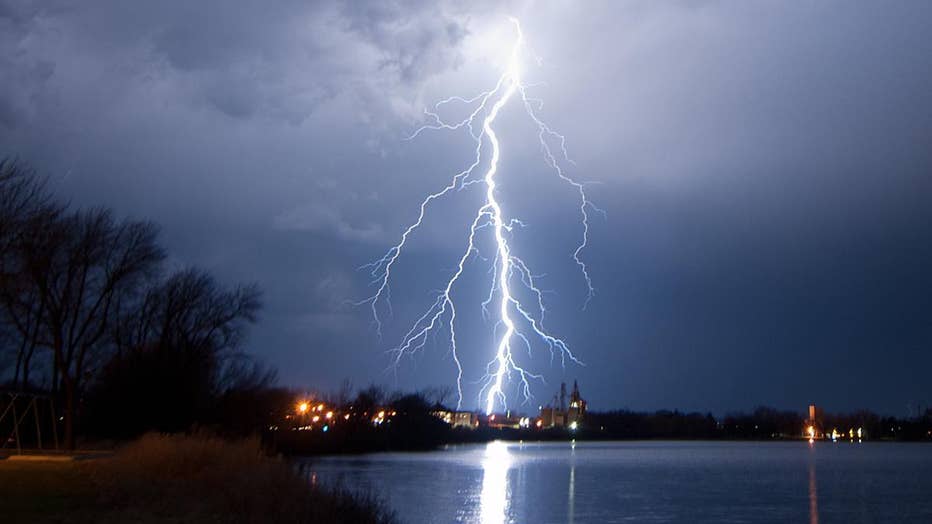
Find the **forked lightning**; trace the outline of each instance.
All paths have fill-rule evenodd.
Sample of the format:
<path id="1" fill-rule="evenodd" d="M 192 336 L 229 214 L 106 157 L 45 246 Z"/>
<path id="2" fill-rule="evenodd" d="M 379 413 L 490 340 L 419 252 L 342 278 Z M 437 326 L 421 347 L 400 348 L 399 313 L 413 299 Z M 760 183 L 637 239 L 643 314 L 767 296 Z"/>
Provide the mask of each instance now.
<path id="1" fill-rule="evenodd" d="M 545 307 L 542 293 L 528 264 L 511 250 L 509 240 L 522 221 L 507 217 L 497 191 L 498 167 L 503 147 L 494 127 L 497 116 L 509 102 L 520 103 L 538 130 L 538 139 L 546 162 L 561 180 L 570 185 L 578 195 L 578 207 L 581 218 L 581 240 L 571 255 L 583 274 L 587 288 L 586 305 L 595 292 L 586 264 L 580 257 L 588 242 L 590 211 L 603 212 L 588 199 L 584 185 L 567 176 L 562 163 L 569 163 L 564 137 L 550 128 L 538 115 L 542 104 L 539 100 L 530 98 L 521 77 L 521 58 L 527 51 L 519 21 L 511 18 L 517 36 L 511 48 L 507 67 L 493 88 L 472 98 L 452 97 L 442 100 L 425 112 L 431 121 L 415 131 L 410 138 L 429 130 L 467 131 L 475 143 L 474 158 L 470 165 L 456 174 L 444 188 L 428 196 L 421 202 L 417 218 L 402 234 L 400 240 L 379 259 L 365 266 L 373 279 L 374 294 L 356 304 L 369 306 L 379 337 L 383 331 L 380 304 L 391 313 L 390 292 L 391 272 L 412 235 L 423 223 L 427 208 L 434 201 L 471 186 L 484 186 L 485 198 L 470 226 L 467 245 L 454 271 L 429 308 L 413 324 L 392 352 L 395 365 L 405 356 L 423 348 L 432 332 L 446 325 L 452 356 L 457 369 L 457 410 L 462 406 L 464 371 L 460 358 L 456 330 L 457 307 L 453 299 L 453 291 L 469 260 L 480 255 L 476 243 L 477 235 L 488 229 L 496 248 L 491 260 L 491 283 L 487 297 L 481 305 L 484 315 L 496 318 L 495 328 L 496 349 L 480 380 L 479 400 L 488 415 L 498 406 L 507 410 L 506 382 L 516 376 L 524 401 L 531 399 L 530 380 L 544 378 L 519 365 L 514 352 L 516 344 L 532 351 L 529 335 L 537 337 L 549 347 L 552 356 L 559 356 L 562 365 L 568 360 L 580 363 L 563 340 L 548 333 L 543 324 Z M 455 102 L 471 108 L 467 118 L 450 123 L 439 116 L 441 107 Z M 530 305 L 523 303 L 511 290 L 516 284 L 525 287 L 536 300 Z"/>

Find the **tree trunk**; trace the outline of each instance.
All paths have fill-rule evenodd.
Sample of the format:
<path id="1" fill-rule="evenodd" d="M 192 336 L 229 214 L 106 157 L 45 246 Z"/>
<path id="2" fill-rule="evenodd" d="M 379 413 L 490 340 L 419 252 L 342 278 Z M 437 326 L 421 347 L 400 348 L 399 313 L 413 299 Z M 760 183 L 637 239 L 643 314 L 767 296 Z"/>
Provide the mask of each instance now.
<path id="1" fill-rule="evenodd" d="M 64 411 L 64 434 L 65 446 L 67 450 L 74 450 L 76 442 L 75 431 L 76 405 L 76 390 L 74 382 L 66 377 L 63 377 L 62 384 L 64 391 L 65 410 Z"/>
<path id="2" fill-rule="evenodd" d="M 17 354 L 17 358 L 16 363 L 15 370 L 13 378 L 13 389 L 18 390 L 19 379 L 20 375 L 23 357 L 23 353 L 21 349 Z"/>
<path id="3" fill-rule="evenodd" d="M 52 364 L 51 383 L 50 387 L 51 393 L 54 397 L 60 393 L 59 380 L 59 360 L 53 352 Z"/>
<path id="4" fill-rule="evenodd" d="M 23 361 L 22 374 L 22 385 L 21 389 L 26 392 L 29 388 L 29 380 L 31 361 L 35 348 L 34 345 L 25 356 Z"/>
<path id="5" fill-rule="evenodd" d="M 31 361 L 34 355 L 38 345 L 38 341 L 40 325 L 40 321 L 43 310 L 43 306 L 41 304 L 34 322 L 34 326 L 28 342 L 29 346 L 23 361 L 22 376 L 22 390 L 28 390 L 29 386 L 29 377 L 31 369 Z M 24 339 L 24 347 L 26 341 Z"/>

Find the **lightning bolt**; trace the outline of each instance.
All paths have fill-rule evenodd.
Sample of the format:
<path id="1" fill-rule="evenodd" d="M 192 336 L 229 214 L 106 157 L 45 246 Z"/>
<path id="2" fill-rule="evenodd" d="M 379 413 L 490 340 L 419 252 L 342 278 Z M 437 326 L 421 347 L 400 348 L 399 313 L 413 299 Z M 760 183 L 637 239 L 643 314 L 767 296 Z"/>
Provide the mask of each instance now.
<path id="1" fill-rule="evenodd" d="M 368 271 L 376 291 L 366 299 L 354 303 L 358 306 L 369 305 L 378 336 L 382 337 L 382 318 L 379 311 L 379 303 L 392 315 L 390 286 L 391 274 L 410 238 L 423 223 L 427 209 L 434 201 L 474 185 L 485 185 L 485 198 L 468 229 L 467 245 L 454 271 L 429 307 L 412 325 L 399 344 L 390 350 L 395 366 L 405 357 L 423 349 L 430 335 L 445 326 L 448 332 L 451 354 L 457 370 L 457 410 L 462 406 L 464 372 L 457 345 L 456 324 L 457 312 L 453 291 L 469 260 L 481 256 L 475 241 L 481 230 L 490 228 L 496 249 L 490 268 L 492 277 L 488 295 L 481 305 L 484 316 L 491 317 L 490 306 L 496 301 L 496 321 L 493 332 L 497 341 L 495 356 L 487 365 L 480 383 L 479 400 L 488 415 L 499 404 L 507 410 L 506 381 L 516 377 L 525 402 L 531 400 L 531 380 L 543 381 L 543 376 L 521 367 L 515 357 L 516 343 L 532 352 L 529 336 L 535 336 L 548 346 L 552 359 L 558 355 L 563 366 L 567 360 L 581 364 L 564 340 L 550 334 L 544 326 L 545 306 L 542 293 L 527 263 L 512 251 L 508 241 L 516 228 L 525 225 L 519 218 L 506 218 L 496 191 L 499 160 L 502 148 L 493 124 L 502 109 L 514 99 L 520 102 L 526 113 L 537 127 L 537 136 L 545 161 L 561 180 L 570 185 L 577 193 L 582 232 L 572 257 L 580 269 L 587 287 L 584 309 L 595 293 L 586 263 L 580 258 L 589 241 L 590 211 L 605 213 L 589 200 L 584 185 L 566 174 L 562 163 L 572 163 L 567 153 L 565 137 L 548 126 L 538 115 L 543 102 L 528 96 L 528 86 L 522 82 L 520 64 L 525 44 L 519 20 L 511 18 L 516 34 L 507 66 L 493 89 L 470 98 L 455 96 L 440 101 L 424 113 L 430 121 L 408 136 L 409 141 L 430 130 L 456 131 L 466 129 L 475 144 L 473 163 L 453 176 L 442 189 L 429 195 L 421 202 L 417 219 L 406 228 L 397 244 L 393 245 L 381 258 L 360 268 Z M 438 116 L 443 107 L 455 103 L 473 108 L 466 118 L 451 123 Z M 511 288 L 519 283 L 537 300 L 530 307 L 517 298 Z M 490 153 L 485 173 L 478 175 L 488 149 Z"/>

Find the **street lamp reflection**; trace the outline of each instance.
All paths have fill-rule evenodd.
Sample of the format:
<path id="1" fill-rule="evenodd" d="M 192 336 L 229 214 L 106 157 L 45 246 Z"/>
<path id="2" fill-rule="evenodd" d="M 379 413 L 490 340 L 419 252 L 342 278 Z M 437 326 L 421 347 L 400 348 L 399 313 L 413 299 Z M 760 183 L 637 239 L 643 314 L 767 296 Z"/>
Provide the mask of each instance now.
<path id="1" fill-rule="evenodd" d="M 819 524 L 818 498 L 817 485 L 815 466 L 814 462 L 815 458 L 814 456 L 809 456 L 808 473 L 808 488 L 809 510 L 809 524 Z"/>
<path id="2" fill-rule="evenodd" d="M 569 486 L 567 510 L 568 510 L 567 520 L 568 524 L 573 524 L 575 521 L 575 462 L 570 467 Z"/>
<path id="3" fill-rule="evenodd" d="M 482 462 L 483 476 L 480 498 L 480 520 L 482 524 L 499 524 L 507 522 L 507 513 L 511 494 L 508 483 L 508 472 L 511 468 L 512 458 L 508 450 L 508 445 L 500 441 L 494 441 L 486 445 L 484 458 Z"/>

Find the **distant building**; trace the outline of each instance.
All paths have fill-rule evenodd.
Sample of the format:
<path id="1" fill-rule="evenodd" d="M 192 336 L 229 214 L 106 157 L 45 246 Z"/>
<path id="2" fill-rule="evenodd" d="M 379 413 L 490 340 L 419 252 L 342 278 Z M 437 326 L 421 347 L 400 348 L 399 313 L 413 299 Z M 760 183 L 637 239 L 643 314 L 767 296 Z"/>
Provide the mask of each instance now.
<path id="1" fill-rule="evenodd" d="M 816 440 L 824 438 L 823 410 L 815 405 L 809 405 L 808 416 L 805 422 L 805 426 L 803 432 L 805 437 Z"/>
<path id="2" fill-rule="evenodd" d="M 471 429 L 477 428 L 479 424 L 478 417 L 476 413 L 461 411 L 452 411 L 437 405 L 434 408 L 431 414 L 455 428 L 460 427 Z"/>
<path id="3" fill-rule="evenodd" d="M 478 417 L 476 413 L 459 411 L 453 413 L 452 421 L 452 425 L 454 428 L 458 427 L 462 427 L 470 429 L 474 429 L 478 427 L 479 423 Z"/>
<path id="4" fill-rule="evenodd" d="M 555 395 L 552 403 L 547 406 L 541 406 L 537 425 L 541 428 L 566 427 L 573 429 L 582 424 L 587 408 L 587 402 L 581 397 L 578 386 L 578 382 L 574 381 L 573 390 L 570 395 L 568 407 L 566 401 L 566 383 L 561 383 L 560 395 Z"/>
<path id="5" fill-rule="evenodd" d="M 444 422 L 448 424 L 453 424 L 453 412 L 444 408 L 440 406 L 435 406 L 431 413 L 431 414 Z"/>
<path id="6" fill-rule="evenodd" d="M 530 420 L 526 417 L 520 416 L 514 416 L 510 411 L 503 414 L 501 413 L 494 413 L 485 418 L 484 423 L 487 427 L 498 429 L 503 429 L 508 428 L 513 429 L 517 429 L 528 426 Z"/>
<path id="7" fill-rule="evenodd" d="M 579 391 L 577 382 L 574 379 L 574 386 L 570 398 L 570 403 L 567 412 L 567 424 L 571 425 L 574 423 L 581 423 L 586 413 L 587 404 L 585 400 L 581 398 Z"/>

